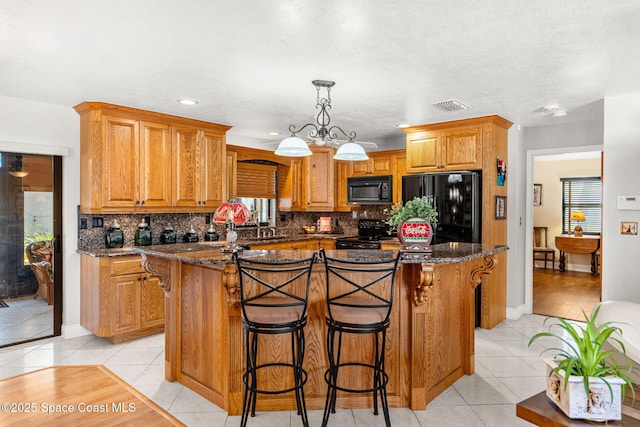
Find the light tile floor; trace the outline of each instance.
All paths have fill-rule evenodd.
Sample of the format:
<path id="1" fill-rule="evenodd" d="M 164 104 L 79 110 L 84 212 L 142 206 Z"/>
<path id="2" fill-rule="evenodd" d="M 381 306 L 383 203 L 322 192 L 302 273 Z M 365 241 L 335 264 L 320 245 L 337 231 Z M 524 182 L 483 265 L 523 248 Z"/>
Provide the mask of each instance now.
<path id="1" fill-rule="evenodd" d="M 34 299 L 32 295 L 29 295 L 16 298 L 8 298 L 3 300 L 9 305 L 0 309 L 0 345 L 4 345 L 49 335 L 53 335 L 53 305 L 48 305 L 46 301 L 40 298 Z"/>
<path id="2" fill-rule="evenodd" d="M 544 317 L 536 315 L 526 315 L 517 320 L 507 320 L 490 330 L 476 329 L 476 373 L 460 379 L 423 410 L 390 409 L 392 426 L 422 427 L 431 426 L 484 426 L 507 427 L 532 425 L 515 416 L 515 404 L 545 389 L 545 368 L 541 353 L 545 344 L 543 338 L 528 348 L 528 340 L 534 334 L 545 329 L 542 324 Z M 127 343 L 115 345 L 93 335 L 66 340 L 59 337 L 6 348 L 0 350 L 0 379 L 52 365 L 103 364 L 148 397 L 189 426 L 239 426 L 240 416 L 230 416 L 223 410 L 182 385 L 164 381 L 164 335 L 160 334 Z M 330 418 L 330 426 L 351 427 L 384 426 L 383 415 L 374 416 L 371 410 L 340 410 Z M 247 424 L 251 427 L 274 427 L 301 426 L 300 419 L 294 411 L 257 413 Z M 309 411 L 310 426 L 321 426 L 322 411 Z"/>

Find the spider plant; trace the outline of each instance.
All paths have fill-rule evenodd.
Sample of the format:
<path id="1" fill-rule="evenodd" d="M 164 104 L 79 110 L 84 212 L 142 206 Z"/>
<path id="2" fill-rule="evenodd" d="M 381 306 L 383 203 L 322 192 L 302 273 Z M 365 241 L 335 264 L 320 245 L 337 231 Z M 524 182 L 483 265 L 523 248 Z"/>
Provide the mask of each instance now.
<path id="1" fill-rule="evenodd" d="M 551 370 L 550 375 L 557 373 L 561 370 L 565 371 L 564 380 L 564 388 L 566 389 L 570 375 L 582 377 L 585 391 L 588 396 L 590 377 L 599 378 L 605 383 L 611 395 L 613 391 L 606 377 L 618 377 L 626 383 L 622 388 L 622 399 L 624 400 L 626 388 L 629 388 L 635 402 L 635 392 L 629 375 L 633 368 L 632 362 L 626 355 L 626 350 L 624 344 L 618 337 L 622 337 L 622 330 L 611 322 L 604 322 L 598 325 L 597 318 L 600 308 L 598 304 L 589 317 L 584 311 L 582 311 L 585 321 L 584 327 L 578 323 L 573 323 L 561 318 L 546 318 L 544 324 L 551 319 L 557 321 L 549 326 L 548 332 L 541 332 L 534 335 L 529 342 L 529 346 L 535 341 L 543 337 L 550 337 L 558 339 L 564 346 L 548 348 L 542 352 L 554 350 L 558 352 L 553 360 L 558 364 Z M 612 355 L 619 352 L 629 361 L 629 365 L 619 365 Z M 619 346 L 620 350 L 602 348 L 609 339 L 613 340 Z"/>

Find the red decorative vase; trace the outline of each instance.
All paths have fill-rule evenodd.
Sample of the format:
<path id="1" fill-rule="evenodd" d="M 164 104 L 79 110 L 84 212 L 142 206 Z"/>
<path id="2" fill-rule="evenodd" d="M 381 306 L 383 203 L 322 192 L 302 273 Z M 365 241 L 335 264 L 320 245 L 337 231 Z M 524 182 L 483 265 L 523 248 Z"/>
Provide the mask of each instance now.
<path id="1" fill-rule="evenodd" d="M 431 251 L 429 246 L 432 239 L 432 226 L 428 221 L 422 218 L 414 217 L 403 222 L 398 225 L 397 234 L 399 239 L 403 246 L 403 250 L 426 251 Z"/>

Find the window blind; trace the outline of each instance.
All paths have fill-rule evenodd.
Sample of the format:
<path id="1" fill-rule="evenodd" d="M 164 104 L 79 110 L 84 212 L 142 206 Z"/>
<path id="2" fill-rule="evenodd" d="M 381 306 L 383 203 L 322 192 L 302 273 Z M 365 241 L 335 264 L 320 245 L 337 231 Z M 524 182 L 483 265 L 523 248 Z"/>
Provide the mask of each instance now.
<path id="1" fill-rule="evenodd" d="M 573 221 L 569 222 L 569 218 L 574 211 L 581 211 L 584 213 L 586 220 L 579 223 L 583 229 L 585 234 L 601 234 L 601 228 L 602 183 L 600 177 L 590 177 L 586 178 L 562 178 L 562 213 L 563 223 L 562 230 L 564 234 L 570 233 L 579 222 Z"/>
<path id="2" fill-rule="evenodd" d="M 276 198 L 276 166 L 261 164 L 237 162 L 237 196 L 248 198 L 266 198 L 271 199 Z"/>

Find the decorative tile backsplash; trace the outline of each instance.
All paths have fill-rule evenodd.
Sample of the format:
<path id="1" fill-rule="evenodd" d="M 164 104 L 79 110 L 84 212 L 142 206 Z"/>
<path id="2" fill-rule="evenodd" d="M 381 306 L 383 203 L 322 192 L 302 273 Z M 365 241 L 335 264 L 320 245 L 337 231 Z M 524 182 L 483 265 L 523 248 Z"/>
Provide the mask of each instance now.
<path id="1" fill-rule="evenodd" d="M 205 224 L 207 214 L 133 214 L 111 215 L 106 214 L 94 215 L 79 214 L 78 224 L 86 223 L 87 229 L 78 229 L 78 249 L 106 248 L 105 235 L 114 220 L 118 222 L 124 235 L 124 247 L 134 246 L 134 238 L 136 230 L 145 217 L 149 217 L 152 234 L 152 244 L 160 244 L 160 235 L 167 225 L 173 227 L 179 243 L 192 226 L 202 241 L 204 233 L 209 229 L 209 224 Z M 320 213 L 316 212 L 278 212 L 276 223 L 277 235 L 288 236 L 303 235 L 303 226 L 310 225 L 315 225 L 320 216 L 330 216 L 342 229 L 345 236 L 357 235 L 358 218 L 368 218 L 387 219 L 384 210 L 390 206 L 372 205 L 354 213 L 348 212 Z M 239 240 L 245 237 L 254 237 L 256 233 L 255 227 L 237 227 Z M 213 224 L 222 241 L 225 235 L 225 226 Z M 94 219 L 99 223 L 102 218 L 102 227 L 93 227 Z M 208 216 L 213 217 L 213 211 Z"/>

